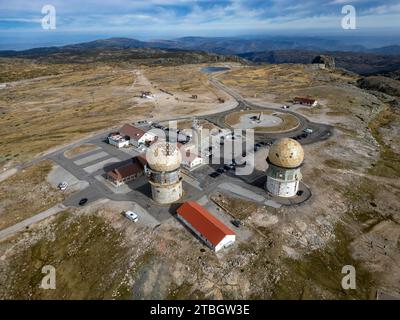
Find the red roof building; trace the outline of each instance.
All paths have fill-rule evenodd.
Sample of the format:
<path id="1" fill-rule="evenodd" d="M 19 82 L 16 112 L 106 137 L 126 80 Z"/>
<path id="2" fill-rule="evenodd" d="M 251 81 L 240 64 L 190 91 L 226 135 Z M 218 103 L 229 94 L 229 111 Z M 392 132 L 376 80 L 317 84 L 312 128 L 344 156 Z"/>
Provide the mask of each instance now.
<path id="1" fill-rule="evenodd" d="M 216 252 L 223 248 L 228 246 L 234 243 L 236 237 L 235 233 L 209 212 L 195 201 L 189 201 L 181 205 L 177 210 L 177 217 L 187 226 L 209 246 Z"/>
<path id="2" fill-rule="evenodd" d="M 314 106 L 318 104 L 317 100 L 312 99 L 304 97 L 295 97 L 293 101 L 294 103 L 307 105 Z"/>
<path id="3" fill-rule="evenodd" d="M 144 175 L 144 164 L 143 159 L 139 158 L 136 159 L 134 158 L 132 163 L 130 163 L 114 169 L 106 173 L 107 179 L 111 181 L 117 187 L 127 182 L 135 179 L 139 177 Z"/>
<path id="4" fill-rule="evenodd" d="M 135 127 L 129 124 L 124 124 L 120 130 L 120 133 L 123 135 L 131 137 L 129 138 L 132 139 L 139 140 L 145 133 L 145 131 L 140 128 Z"/>
<path id="5" fill-rule="evenodd" d="M 148 145 L 157 138 L 156 137 L 151 131 L 147 132 L 140 128 L 133 126 L 129 124 L 125 124 L 121 127 L 120 132 L 121 135 L 129 137 L 130 141 L 130 143 L 137 147 L 144 144 Z"/>

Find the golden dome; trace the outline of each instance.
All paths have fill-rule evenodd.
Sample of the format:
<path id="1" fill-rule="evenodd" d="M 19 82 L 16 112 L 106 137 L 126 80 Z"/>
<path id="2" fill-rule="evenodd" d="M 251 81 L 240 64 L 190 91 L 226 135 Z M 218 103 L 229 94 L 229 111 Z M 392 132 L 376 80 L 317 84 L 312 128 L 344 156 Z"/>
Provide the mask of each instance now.
<path id="1" fill-rule="evenodd" d="M 286 168 L 295 168 L 301 165 L 304 159 L 304 151 L 300 143 L 295 140 L 288 138 L 284 138 L 276 141 L 271 147 L 269 151 L 268 157 L 270 162 L 275 165 Z"/>
<path id="2" fill-rule="evenodd" d="M 179 150 L 176 145 L 163 142 L 156 142 L 150 147 L 146 153 L 146 159 L 150 168 L 156 171 L 163 172 L 167 172 L 175 170 L 179 168 L 182 160 L 181 152 Z"/>

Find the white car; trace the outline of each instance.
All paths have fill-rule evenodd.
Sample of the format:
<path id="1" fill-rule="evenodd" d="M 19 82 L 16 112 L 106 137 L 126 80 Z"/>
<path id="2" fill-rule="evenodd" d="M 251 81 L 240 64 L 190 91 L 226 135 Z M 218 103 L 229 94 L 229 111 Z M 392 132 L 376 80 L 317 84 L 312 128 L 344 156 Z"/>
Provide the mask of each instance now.
<path id="1" fill-rule="evenodd" d="M 309 134 L 313 133 L 313 129 L 309 128 L 307 128 L 303 130 L 303 132 Z"/>
<path id="2" fill-rule="evenodd" d="M 58 188 L 62 191 L 66 190 L 68 186 L 68 183 L 66 182 L 60 182 L 58 186 Z"/>
<path id="3" fill-rule="evenodd" d="M 134 222 L 137 222 L 138 220 L 138 215 L 135 213 L 131 211 L 126 211 L 124 214 L 126 218 Z"/>

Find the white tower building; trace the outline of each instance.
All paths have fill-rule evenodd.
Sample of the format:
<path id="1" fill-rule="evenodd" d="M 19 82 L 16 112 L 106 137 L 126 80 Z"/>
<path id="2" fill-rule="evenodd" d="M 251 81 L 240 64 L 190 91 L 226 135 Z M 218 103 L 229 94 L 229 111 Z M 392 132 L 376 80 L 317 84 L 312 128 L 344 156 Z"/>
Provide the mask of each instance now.
<path id="1" fill-rule="evenodd" d="M 203 128 L 202 126 L 197 119 L 194 118 L 193 121 L 192 128 L 194 132 L 194 143 L 196 147 L 197 154 L 200 155 L 202 154 L 203 136 Z"/>
<path id="2" fill-rule="evenodd" d="M 295 140 L 288 138 L 284 138 L 276 141 L 270 148 L 267 160 L 269 166 L 266 172 L 267 177 L 266 186 L 266 191 L 275 196 L 284 197 L 291 197 L 295 196 L 298 190 L 300 180 L 302 179 L 300 168 L 304 159 L 304 151 L 300 143 Z"/>
<path id="3" fill-rule="evenodd" d="M 182 197 L 183 190 L 182 189 L 182 179 L 180 175 L 180 167 L 182 159 L 181 153 L 175 145 L 164 142 L 159 142 L 152 145 L 148 150 L 146 154 L 146 158 L 148 165 L 148 176 L 152 191 L 152 197 L 154 201 L 160 204 L 166 204 L 174 202 L 178 200 Z"/>

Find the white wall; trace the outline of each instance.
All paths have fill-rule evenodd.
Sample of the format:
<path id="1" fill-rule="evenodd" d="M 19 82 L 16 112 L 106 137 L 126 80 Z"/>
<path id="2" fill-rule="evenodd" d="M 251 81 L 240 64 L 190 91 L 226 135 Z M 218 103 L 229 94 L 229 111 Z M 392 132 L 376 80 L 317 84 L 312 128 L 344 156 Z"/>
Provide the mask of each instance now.
<path id="1" fill-rule="evenodd" d="M 217 252 L 226 246 L 232 245 L 235 241 L 236 236 L 234 235 L 226 235 L 222 240 L 214 249 L 215 252 Z"/>
<path id="2" fill-rule="evenodd" d="M 204 242 L 206 243 L 206 245 L 210 247 L 213 251 L 217 252 L 223 248 L 225 246 L 231 243 L 234 243 L 235 241 L 236 236 L 234 235 L 228 235 L 223 238 L 219 244 L 215 246 L 211 243 L 202 235 L 195 229 L 193 228 L 191 224 L 178 214 L 177 213 L 177 217 L 187 226 Z"/>

